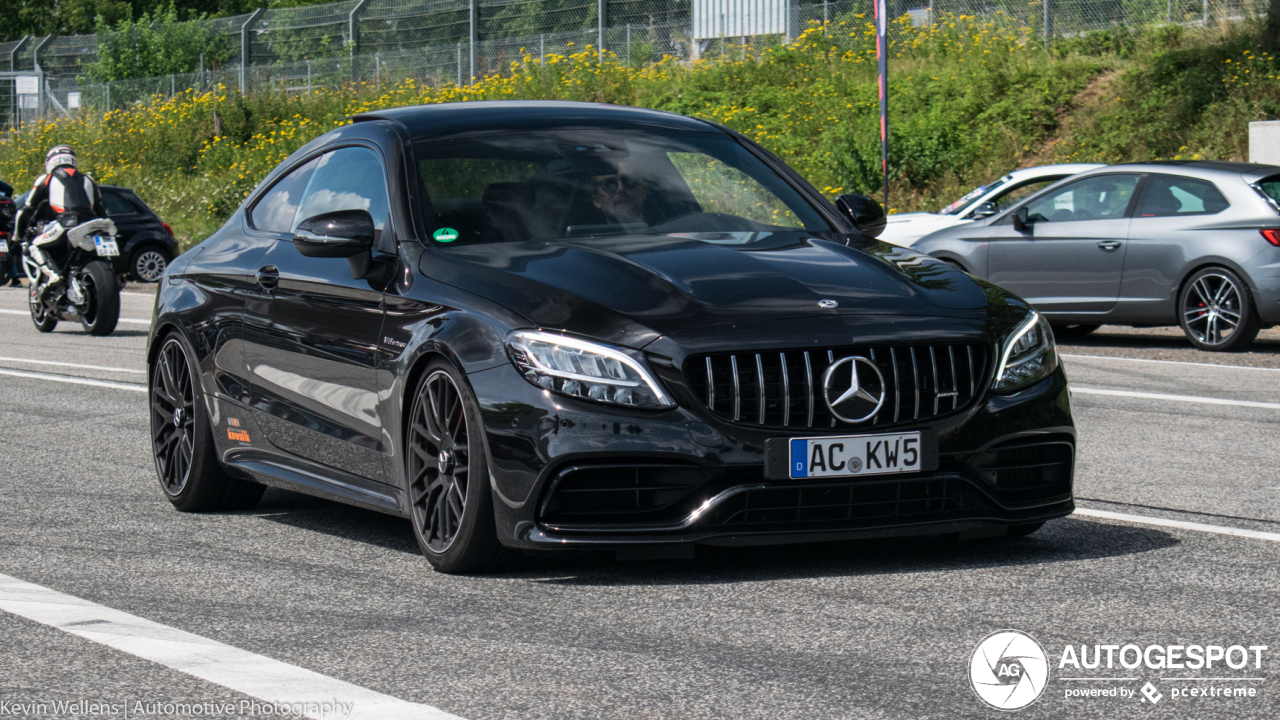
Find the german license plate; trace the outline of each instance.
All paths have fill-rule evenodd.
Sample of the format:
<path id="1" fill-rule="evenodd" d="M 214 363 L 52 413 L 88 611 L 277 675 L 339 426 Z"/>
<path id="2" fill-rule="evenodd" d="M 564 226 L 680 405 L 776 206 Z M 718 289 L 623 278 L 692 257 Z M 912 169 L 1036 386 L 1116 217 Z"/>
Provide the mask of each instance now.
<path id="1" fill-rule="evenodd" d="M 847 477 L 918 472 L 922 469 L 922 455 L 921 436 L 919 432 L 811 438 L 793 438 L 789 440 L 789 476 L 793 479 L 821 477 Z"/>
<path id="2" fill-rule="evenodd" d="M 104 257 L 111 257 L 118 256 L 120 253 L 115 239 L 111 237 L 97 236 L 93 238 L 97 254 Z"/>

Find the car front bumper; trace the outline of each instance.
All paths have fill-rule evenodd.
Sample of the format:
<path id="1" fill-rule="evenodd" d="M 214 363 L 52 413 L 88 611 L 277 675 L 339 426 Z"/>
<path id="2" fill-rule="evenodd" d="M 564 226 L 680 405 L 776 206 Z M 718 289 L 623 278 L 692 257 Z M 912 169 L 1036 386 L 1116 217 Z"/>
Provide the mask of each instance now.
<path id="1" fill-rule="evenodd" d="M 684 408 L 644 413 L 556 395 L 529 384 L 509 365 L 469 375 L 482 410 L 499 536 L 506 546 L 524 549 L 688 544 L 751 545 L 947 533 L 998 535 L 1010 526 L 1029 525 L 1072 513 L 1075 436 L 1066 377 L 1061 367 L 1051 376 L 1011 396 L 982 396 L 964 412 L 920 423 L 859 430 L 863 433 L 920 431 L 928 448 L 923 472 L 835 479 L 772 479 L 766 471 L 768 440 L 850 432 L 786 431 L 722 422 L 705 413 Z"/>

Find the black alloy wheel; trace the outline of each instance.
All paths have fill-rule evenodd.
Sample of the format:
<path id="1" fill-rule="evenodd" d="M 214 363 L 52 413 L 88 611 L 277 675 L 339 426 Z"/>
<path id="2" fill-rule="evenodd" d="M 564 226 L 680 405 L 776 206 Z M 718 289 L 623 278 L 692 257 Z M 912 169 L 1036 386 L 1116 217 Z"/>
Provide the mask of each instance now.
<path id="1" fill-rule="evenodd" d="M 179 510 L 190 512 L 213 510 L 245 509 L 257 503 L 266 489 L 262 484 L 228 476 L 219 464 L 202 392 L 198 392 L 198 380 L 186 346 L 176 332 L 166 337 L 154 360 L 149 386 L 151 433 L 157 473 L 166 497 Z"/>
<path id="2" fill-rule="evenodd" d="M 1214 267 L 1201 270 L 1190 277 L 1183 287 L 1179 304 L 1179 322 L 1188 340 L 1196 347 L 1203 350 L 1228 352 L 1245 350 L 1251 345 L 1262 327 L 1247 286 L 1239 276 L 1226 268 Z"/>
<path id="3" fill-rule="evenodd" d="M 156 359 L 152 380 L 151 395 L 152 437 L 157 470 L 166 494 L 173 498 L 181 495 L 189 481 L 195 449 L 195 395 L 192 371 L 182 344 L 176 337 L 170 337 L 162 347 Z"/>
<path id="4" fill-rule="evenodd" d="M 449 573 L 472 573 L 494 569 L 505 553 L 496 536 L 496 527 L 478 410 L 469 390 L 454 369 L 442 361 L 434 361 L 424 372 L 414 397 L 406 431 L 406 453 L 414 533 L 422 551 L 436 570 Z"/>
<path id="5" fill-rule="evenodd" d="M 58 324 L 58 318 L 55 312 L 41 299 L 36 282 L 32 281 L 29 287 L 29 309 L 33 324 L 39 332 L 44 333 L 52 332 Z"/>

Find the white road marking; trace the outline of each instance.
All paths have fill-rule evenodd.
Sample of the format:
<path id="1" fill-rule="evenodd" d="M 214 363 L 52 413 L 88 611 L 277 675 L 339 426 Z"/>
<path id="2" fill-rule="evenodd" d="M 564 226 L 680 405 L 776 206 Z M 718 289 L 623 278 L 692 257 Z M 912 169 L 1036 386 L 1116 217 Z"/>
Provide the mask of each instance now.
<path id="1" fill-rule="evenodd" d="M 130 373 L 145 374 L 144 370 L 117 367 L 101 366 L 54 361 L 0 356 L 0 361 L 42 365 L 49 365 L 56 366 L 98 370 L 123 373 Z"/>
<path id="2" fill-rule="evenodd" d="M 463 720 L 429 705 L 412 703 L 298 667 L 12 577 L 0 573 L 0 610 L 40 623 L 187 674 L 280 707 L 306 709 L 296 714 L 319 720 L 339 717 L 354 720 L 384 720 L 390 718 L 410 720 Z M 341 704 L 325 713 L 322 708 Z M 349 702 L 350 710 L 344 714 L 342 710 Z"/>
<path id="3" fill-rule="evenodd" d="M 1250 407 L 1270 409 L 1280 409 L 1280 403 L 1275 403 L 1190 396 L 1090 388 L 1071 386 L 1070 391 L 1074 393 L 1126 397 L 1196 403 Z"/>
<path id="4" fill-rule="evenodd" d="M 1193 366 L 1198 367 L 1203 367 L 1280 372 L 1280 368 L 1269 368 L 1223 364 L 1162 360 L 1138 358 L 1103 356 L 1084 355 L 1060 353 L 1060 357 L 1083 359 L 1110 360 Z"/>
<path id="5" fill-rule="evenodd" d="M 119 322 L 126 323 L 149 325 L 151 324 L 151 320 L 147 319 L 123 318 L 119 318 Z M 29 311 L 22 310 L 0 309 L 0 313 L 16 315 L 28 316 L 30 315 Z"/>
<path id="6" fill-rule="evenodd" d="M 5 375 L 84 385 L 140 392 L 146 392 L 147 388 L 145 385 L 75 377 L 5 369 L 0 369 L 0 375 Z"/>
<path id="7" fill-rule="evenodd" d="M 1280 533 L 1272 533 L 1225 526 L 1214 525 L 1122 513 L 1086 508 L 1077 508 L 1074 514 L 1083 516 L 1180 529 L 1276 542 L 1280 542 Z"/>
<path id="8" fill-rule="evenodd" d="M 146 297 L 154 299 L 156 294 L 152 293 L 146 293 L 127 291 L 121 291 L 121 295 L 128 295 Z"/>

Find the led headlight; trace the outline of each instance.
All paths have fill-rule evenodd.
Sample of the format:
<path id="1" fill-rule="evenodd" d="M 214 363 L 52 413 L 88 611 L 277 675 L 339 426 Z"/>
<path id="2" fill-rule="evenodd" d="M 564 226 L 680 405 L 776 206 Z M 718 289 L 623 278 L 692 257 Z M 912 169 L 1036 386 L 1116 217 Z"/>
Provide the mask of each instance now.
<path id="1" fill-rule="evenodd" d="M 1054 372 L 1059 364 L 1051 329 L 1047 320 L 1041 314 L 1033 312 L 1008 335 L 1003 345 L 993 387 L 994 392 L 1006 393 L 1016 391 L 1042 379 Z"/>
<path id="2" fill-rule="evenodd" d="M 625 349 L 554 334 L 536 331 L 518 330 L 509 334 L 506 343 L 512 361 L 528 381 L 542 388 L 565 395 L 607 403 L 645 409 L 658 409 L 674 407 L 675 403 L 648 369 L 641 354 Z"/>

